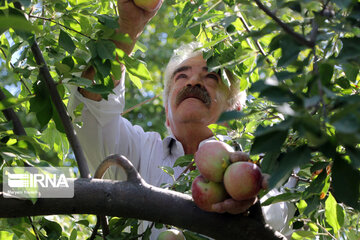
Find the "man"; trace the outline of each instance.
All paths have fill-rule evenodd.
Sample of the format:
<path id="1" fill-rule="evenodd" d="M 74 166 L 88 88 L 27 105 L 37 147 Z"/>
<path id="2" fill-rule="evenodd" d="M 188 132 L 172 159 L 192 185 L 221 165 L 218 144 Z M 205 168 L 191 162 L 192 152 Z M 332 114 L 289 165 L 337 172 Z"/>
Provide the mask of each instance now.
<path id="1" fill-rule="evenodd" d="M 100 95 L 94 94 L 81 89 L 74 92 L 70 104 L 70 108 L 74 107 L 81 102 L 85 104 L 82 115 L 83 126 L 76 129 L 88 160 L 92 173 L 104 158 L 112 154 L 122 154 L 130 160 L 143 178 L 150 184 L 158 186 L 163 183 L 171 183 L 173 179 L 161 170 L 159 166 L 167 166 L 172 167 L 177 158 L 186 154 L 194 154 L 200 144 L 214 138 L 207 126 L 211 123 L 215 123 L 223 111 L 241 107 L 241 95 L 238 91 L 239 87 L 227 88 L 223 83 L 220 76 L 214 72 L 208 72 L 207 65 L 200 52 L 194 51 L 197 45 L 191 44 L 179 50 L 170 61 L 165 73 L 164 103 L 166 114 L 166 125 L 171 133 L 169 137 L 162 140 L 159 134 L 154 132 L 144 132 L 141 127 L 132 125 L 129 121 L 119 116 L 124 108 L 124 73 L 122 79 L 114 81 L 114 94 L 109 95 L 108 101 L 103 100 Z M 129 44 L 117 42 L 117 47 L 130 54 L 136 41 L 140 35 L 148 21 L 156 14 L 156 10 L 152 12 L 148 12 L 139 8 L 130 0 L 118 0 L 119 20 L 119 32 L 128 33 L 133 41 Z M 213 205 L 213 211 L 221 213 L 226 212 L 237 214 L 245 211 L 256 202 L 255 198 L 242 201 L 236 201 L 232 199 Z M 110 171 L 108 177 L 119 180 L 124 174 L 116 171 Z M 84 77 L 92 79 L 94 75 L 94 69 L 90 69 L 83 73 Z M 179 176 L 184 168 L 174 167 L 175 177 Z M 245 153 L 237 152 L 238 159 L 248 159 Z"/>

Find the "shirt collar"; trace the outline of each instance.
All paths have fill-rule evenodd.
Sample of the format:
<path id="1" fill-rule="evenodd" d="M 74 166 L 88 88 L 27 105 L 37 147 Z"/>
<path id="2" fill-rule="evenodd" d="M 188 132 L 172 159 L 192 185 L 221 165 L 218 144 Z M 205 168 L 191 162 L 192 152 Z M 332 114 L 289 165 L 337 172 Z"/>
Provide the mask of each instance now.
<path id="1" fill-rule="evenodd" d="M 163 140 L 163 149 L 164 157 L 166 157 L 169 155 L 182 156 L 185 154 L 184 151 L 182 144 L 176 138 L 176 137 L 171 134 Z M 217 137 L 213 136 L 200 142 L 199 146 L 200 146 L 204 143 L 210 140 L 214 140 L 225 141 L 231 140 L 232 139 L 228 136 L 224 135 L 219 135 L 215 136 Z"/>

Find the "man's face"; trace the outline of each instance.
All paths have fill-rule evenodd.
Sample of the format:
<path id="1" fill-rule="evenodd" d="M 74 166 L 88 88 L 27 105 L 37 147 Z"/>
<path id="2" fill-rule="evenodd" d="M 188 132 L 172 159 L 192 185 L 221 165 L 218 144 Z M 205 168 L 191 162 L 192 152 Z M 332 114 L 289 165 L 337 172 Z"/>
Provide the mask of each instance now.
<path id="1" fill-rule="evenodd" d="M 208 72 L 206 61 L 199 55 L 186 60 L 179 65 L 172 74 L 171 80 L 171 85 L 166 110 L 167 124 L 173 131 L 178 125 L 178 123 L 192 123 L 201 124 L 205 126 L 216 122 L 222 112 L 226 109 L 227 105 L 226 103 L 225 88 L 219 75 L 213 72 Z"/>

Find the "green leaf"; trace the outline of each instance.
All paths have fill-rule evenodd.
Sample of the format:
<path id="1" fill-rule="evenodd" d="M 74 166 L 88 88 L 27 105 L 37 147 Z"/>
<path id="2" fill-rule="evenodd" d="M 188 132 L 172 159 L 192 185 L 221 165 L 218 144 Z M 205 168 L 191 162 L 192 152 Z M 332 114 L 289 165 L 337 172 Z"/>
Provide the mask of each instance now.
<path id="1" fill-rule="evenodd" d="M 136 76 L 129 73 L 129 77 L 131 81 L 138 89 L 142 89 L 142 83 L 140 79 L 141 78 L 139 78 Z"/>
<path id="2" fill-rule="evenodd" d="M 270 189 L 283 183 L 288 177 L 291 173 L 295 167 L 300 166 L 300 167 L 309 162 L 311 158 L 311 150 L 305 145 L 304 145 L 292 150 L 291 150 L 284 154 L 280 160 L 279 158 L 279 163 L 277 169 L 275 169 L 275 171 L 271 173 L 271 176 L 269 180 L 269 187 Z"/>
<path id="3" fill-rule="evenodd" d="M 301 193 L 297 192 L 296 193 L 286 192 L 288 193 L 283 193 L 276 196 L 271 197 L 267 199 L 267 200 L 260 204 L 263 206 L 265 206 L 273 204 L 280 202 L 284 202 L 295 201 L 299 200 L 301 197 Z"/>
<path id="4" fill-rule="evenodd" d="M 77 230 L 74 228 L 71 232 L 69 240 L 76 240 L 77 238 Z"/>
<path id="5" fill-rule="evenodd" d="M 108 94 L 113 93 L 113 89 L 103 85 L 97 84 L 93 84 L 95 85 L 91 85 L 91 87 L 84 88 L 88 91 L 99 94 L 103 95 L 103 94 L 107 95 Z"/>
<path id="6" fill-rule="evenodd" d="M 4 110 L 8 108 L 13 108 L 19 105 L 24 102 L 28 101 L 35 96 L 27 96 L 29 97 L 22 98 L 8 97 L 3 100 L 0 101 L 0 111 Z"/>
<path id="7" fill-rule="evenodd" d="M 141 79 L 142 80 L 151 80 L 151 76 L 144 62 L 141 61 L 137 59 L 130 57 L 127 55 L 121 50 L 117 48 L 116 51 L 119 57 L 121 57 L 121 60 L 120 60 L 124 65 L 125 63 L 126 70 L 131 74 Z"/>
<path id="8" fill-rule="evenodd" d="M 355 169 L 359 169 L 360 167 L 360 150 L 357 148 L 351 147 L 353 146 L 347 146 L 346 148 L 346 152 L 349 156 L 351 160 L 351 164 Z"/>
<path id="9" fill-rule="evenodd" d="M 113 29 L 117 29 L 119 27 L 117 19 L 118 19 L 118 17 L 114 17 L 107 15 L 101 14 L 103 15 L 96 15 L 95 13 L 95 17 L 97 17 L 99 22 L 109 28 Z"/>
<path id="10" fill-rule="evenodd" d="M 194 156 L 193 154 L 186 154 L 186 155 L 179 157 L 175 162 L 173 166 L 174 167 L 180 166 L 181 167 L 185 167 L 189 165 L 193 160 Z"/>
<path id="11" fill-rule="evenodd" d="M 277 86 L 269 86 L 267 87 L 261 91 L 260 96 L 262 97 L 266 97 L 267 99 L 276 103 L 287 103 L 296 100 L 296 97 L 287 89 L 282 88 Z"/>
<path id="12" fill-rule="evenodd" d="M 319 65 L 319 73 L 321 81 L 324 86 L 330 86 L 330 84 L 333 74 L 334 70 L 334 66 L 330 64 L 324 63 L 323 63 Z"/>
<path id="13" fill-rule="evenodd" d="M 54 240 L 59 238 L 61 236 L 62 230 L 61 226 L 56 222 L 47 220 L 45 217 L 43 217 L 40 223 L 40 224 L 42 227 L 46 232 L 48 238 L 47 239 L 51 240 L 55 239 Z"/>
<path id="14" fill-rule="evenodd" d="M 291 236 L 292 239 L 295 240 L 311 239 L 315 239 L 316 235 L 314 232 L 310 231 L 295 231 Z"/>
<path id="15" fill-rule="evenodd" d="M 343 9 L 349 7 L 349 6 L 352 2 L 352 0 L 333 0 L 333 2 L 337 4 L 339 7 Z"/>
<path id="16" fill-rule="evenodd" d="M 98 56 L 97 48 L 96 46 L 96 42 L 92 40 L 91 40 L 87 42 L 86 45 L 90 51 L 91 53 L 91 58 L 94 59 Z"/>
<path id="17" fill-rule="evenodd" d="M 103 79 L 110 75 L 111 67 L 111 61 L 107 59 L 107 60 L 104 61 L 98 57 L 97 56 L 94 60 L 94 64 L 97 71 L 101 76 L 99 77 L 102 79 Z"/>
<path id="18" fill-rule="evenodd" d="M 31 98 L 30 101 L 30 111 L 36 113 L 37 120 L 38 120 L 41 126 L 42 127 L 43 127 L 49 122 L 52 117 L 53 114 L 52 109 L 53 111 L 51 100 L 44 82 L 40 80 L 34 83 L 33 88 L 35 95 L 35 97 Z"/>
<path id="19" fill-rule="evenodd" d="M 7 29 L 11 28 L 18 31 L 29 32 L 35 31 L 33 32 L 39 32 L 39 29 L 30 22 L 25 19 L 25 18 L 18 16 L 0 16 L 0 32 L 2 32 L 6 30 Z"/>
<path id="20" fill-rule="evenodd" d="M 318 211 L 320 203 L 320 199 L 319 196 L 315 196 L 315 195 L 307 199 L 306 200 L 306 208 L 304 212 L 305 215 L 308 215 L 314 211 Z"/>
<path id="21" fill-rule="evenodd" d="M 238 119 L 242 119 L 245 115 L 246 117 L 246 114 L 242 112 L 236 111 L 226 111 L 228 112 L 223 112 L 220 116 L 217 122 L 218 123 L 226 122 L 231 120 Z"/>
<path id="22" fill-rule="evenodd" d="M 161 166 L 160 168 L 166 173 L 171 176 L 174 177 L 174 171 L 171 167 L 165 166 Z"/>
<path id="23" fill-rule="evenodd" d="M 344 224 L 345 212 L 343 208 L 337 203 L 335 199 L 330 192 L 329 195 L 326 201 L 325 202 L 325 213 L 326 221 L 333 229 L 335 234 L 337 234 L 337 233 L 343 225 Z"/>
<path id="24" fill-rule="evenodd" d="M 338 56 L 337 55 L 337 60 L 344 62 L 354 60 L 358 60 L 358 59 L 360 55 L 360 38 L 356 37 L 352 37 L 354 38 L 341 38 L 340 40 L 342 41 L 343 45 L 343 46 Z"/>
<path id="25" fill-rule="evenodd" d="M 345 74 L 348 80 L 349 80 L 354 83 L 356 83 L 357 76 L 359 72 L 359 67 L 351 63 L 346 63 L 341 67 L 343 67 Z"/>
<path id="26" fill-rule="evenodd" d="M 284 121 L 279 124 L 269 127 L 264 127 L 261 125 L 258 126 L 254 135 L 255 135 L 255 139 L 253 144 L 251 148 L 251 154 L 255 154 L 267 152 L 279 152 L 279 150 L 283 144 L 287 136 L 289 128 L 290 128 L 292 121 L 293 120 L 289 119 L 285 121 Z"/>
<path id="27" fill-rule="evenodd" d="M 359 120 L 357 116 L 357 115 L 350 113 L 345 115 L 342 115 L 344 116 L 334 122 L 333 123 L 334 126 L 337 132 L 338 130 L 340 133 L 351 134 L 358 131 L 360 126 L 359 124 Z"/>
<path id="28" fill-rule="evenodd" d="M 78 86 L 89 87 L 92 85 L 92 81 L 86 78 L 79 77 L 75 76 L 71 76 L 73 77 L 67 82 L 70 84 L 74 84 Z"/>
<path id="29" fill-rule="evenodd" d="M 101 59 L 107 59 L 114 60 L 115 58 L 115 49 L 116 47 L 114 43 L 108 40 L 100 40 L 96 42 L 96 46 L 97 54 Z"/>
<path id="30" fill-rule="evenodd" d="M 279 41 L 280 46 L 282 51 L 282 54 L 279 60 L 278 61 L 278 66 L 281 67 L 285 67 L 289 65 L 295 61 L 297 59 L 300 52 L 300 51 L 304 49 L 304 47 L 298 44 L 291 36 L 287 35 L 284 35 Z"/>
<path id="31" fill-rule="evenodd" d="M 122 69 L 121 64 L 117 61 L 112 61 L 111 64 L 111 72 L 115 80 L 120 80 L 122 75 Z"/>
<path id="32" fill-rule="evenodd" d="M 71 38 L 65 31 L 61 30 L 60 31 L 59 37 L 58 41 L 60 46 L 71 54 L 73 53 L 76 47 L 72 39 Z"/>
<path id="33" fill-rule="evenodd" d="M 303 199 L 305 199 L 313 195 L 319 195 L 322 191 L 325 186 L 329 180 L 329 178 L 327 175 L 327 174 L 326 170 L 323 170 L 317 177 L 313 179 L 313 180 L 303 193 Z"/>
<path id="34" fill-rule="evenodd" d="M 348 162 L 338 156 L 334 161 L 332 169 L 332 180 L 333 192 L 334 196 L 337 200 L 342 202 L 355 209 L 359 210 L 359 199 L 360 195 L 359 193 L 360 181 L 360 177 L 359 170 L 353 168 Z"/>

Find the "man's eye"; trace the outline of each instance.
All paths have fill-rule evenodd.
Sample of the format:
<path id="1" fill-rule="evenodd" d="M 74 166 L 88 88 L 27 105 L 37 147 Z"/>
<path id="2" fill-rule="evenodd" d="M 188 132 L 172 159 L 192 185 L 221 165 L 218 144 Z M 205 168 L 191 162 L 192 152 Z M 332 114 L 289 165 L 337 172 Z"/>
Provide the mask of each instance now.
<path id="1" fill-rule="evenodd" d="M 177 74 L 176 80 L 183 78 L 187 78 L 187 75 L 185 74 L 179 74 L 178 76 Z"/>
<path id="2" fill-rule="evenodd" d="M 219 79 L 217 75 L 212 73 L 206 75 L 208 76 L 206 77 L 211 78 L 218 81 Z"/>

